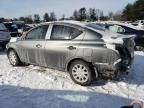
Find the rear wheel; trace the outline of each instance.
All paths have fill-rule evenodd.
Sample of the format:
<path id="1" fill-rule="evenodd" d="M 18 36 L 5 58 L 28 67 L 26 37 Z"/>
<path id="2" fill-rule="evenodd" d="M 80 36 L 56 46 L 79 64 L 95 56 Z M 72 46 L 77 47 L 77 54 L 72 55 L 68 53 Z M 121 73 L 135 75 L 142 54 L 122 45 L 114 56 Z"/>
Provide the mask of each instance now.
<path id="1" fill-rule="evenodd" d="M 92 80 L 92 70 L 90 68 L 89 64 L 85 62 L 78 60 L 77 60 L 73 62 L 72 63 L 70 67 L 69 72 L 71 77 L 74 82 L 83 86 L 86 86 L 91 84 Z"/>
<path id="2" fill-rule="evenodd" d="M 20 65 L 21 63 L 21 62 L 18 56 L 14 50 L 10 50 L 8 53 L 8 57 L 11 64 L 11 65 L 16 66 Z"/>

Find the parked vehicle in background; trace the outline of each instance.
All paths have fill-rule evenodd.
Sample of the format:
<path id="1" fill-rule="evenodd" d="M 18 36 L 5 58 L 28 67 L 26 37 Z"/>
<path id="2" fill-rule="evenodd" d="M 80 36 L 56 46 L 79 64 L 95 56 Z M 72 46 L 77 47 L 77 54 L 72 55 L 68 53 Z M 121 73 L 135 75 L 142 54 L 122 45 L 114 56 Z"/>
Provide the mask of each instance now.
<path id="1" fill-rule="evenodd" d="M 19 35 L 17 31 L 18 29 L 17 25 L 11 22 L 4 22 L 4 24 L 9 31 L 12 38 L 13 37 L 17 37 Z"/>
<path id="2" fill-rule="evenodd" d="M 140 28 L 144 28 L 144 20 L 138 20 L 133 23 L 130 23 L 133 25 Z"/>
<path id="3" fill-rule="evenodd" d="M 99 24 L 95 24 L 98 25 L 113 32 L 114 32 L 125 35 L 135 35 L 134 41 L 135 39 L 136 49 L 139 50 L 143 50 L 144 46 L 144 29 L 133 26 L 129 24 L 117 23 L 119 24 L 114 23 L 110 24 L 103 24 L 97 23 Z"/>
<path id="4" fill-rule="evenodd" d="M 17 42 L 9 43 L 7 46 L 7 54 L 11 65 L 16 66 L 20 65 L 21 63 L 25 63 L 48 67 L 64 71 L 68 71 L 73 81 L 78 84 L 83 85 L 87 85 L 91 84 L 92 80 L 101 76 L 104 77 L 110 77 L 115 78 L 119 72 L 123 71 L 127 71 L 127 70 L 131 64 L 132 60 L 134 56 L 134 42 L 132 36 L 126 37 L 122 35 L 105 31 L 105 29 L 97 29 L 94 24 L 84 24 L 79 22 L 73 21 L 59 21 L 55 22 L 44 23 L 39 25 L 28 32 L 17 40 Z"/>
<path id="5" fill-rule="evenodd" d="M 9 41 L 11 37 L 9 31 L 8 30 L 3 23 L 0 23 L 0 48 L 1 46 L 4 50 L 6 47 L 6 45 Z"/>
<path id="6" fill-rule="evenodd" d="M 32 27 L 25 24 L 23 23 L 25 22 L 19 22 L 21 21 L 17 22 L 19 21 L 15 22 L 6 22 L 4 23 L 8 30 L 10 31 L 11 37 L 16 37 L 21 36 L 21 33 L 17 32 L 20 30 L 24 32 L 25 32 L 31 29 Z"/>

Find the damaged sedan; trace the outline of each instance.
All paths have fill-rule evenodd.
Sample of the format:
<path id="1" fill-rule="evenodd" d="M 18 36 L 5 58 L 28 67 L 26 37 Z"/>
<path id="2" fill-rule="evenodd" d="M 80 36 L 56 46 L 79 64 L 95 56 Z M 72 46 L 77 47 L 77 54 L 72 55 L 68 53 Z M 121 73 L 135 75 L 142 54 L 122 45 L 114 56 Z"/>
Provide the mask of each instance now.
<path id="1" fill-rule="evenodd" d="M 78 84 L 85 86 L 86 85 L 90 85 L 94 79 L 101 77 L 116 77 L 119 72 L 123 72 L 127 71 L 131 64 L 134 57 L 134 45 L 135 45 L 133 36 L 128 36 L 126 37 L 122 35 L 114 33 L 109 32 L 102 28 L 98 28 L 98 27 L 92 24 L 83 23 L 74 21 L 57 21 L 55 22 L 50 22 L 41 24 L 27 32 L 15 42 L 12 42 L 7 45 L 7 54 L 11 65 L 16 66 L 23 64 L 31 64 L 51 68 L 68 72 L 73 81 Z"/>

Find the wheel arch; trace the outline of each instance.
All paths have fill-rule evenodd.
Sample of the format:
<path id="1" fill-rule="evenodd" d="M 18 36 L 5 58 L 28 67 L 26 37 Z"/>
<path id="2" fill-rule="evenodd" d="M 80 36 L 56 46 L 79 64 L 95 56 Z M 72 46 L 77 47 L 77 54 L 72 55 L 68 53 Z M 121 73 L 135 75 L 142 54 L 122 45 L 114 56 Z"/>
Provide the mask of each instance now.
<path id="1" fill-rule="evenodd" d="M 82 58 L 74 58 L 72 59 L 68 62 L 66 67 L 66 71 L 70 71 L 69 70 L 71 63 L 78 60 L 91 64 L 91 62 L 89 62 L 86 60 Z"/>
<path id="2" fill-rule="evenodd" d="M 89 61 L 83 58 L 73 58 L 75 59 L 71 59 L 68 63 L 66 69 L 67 72 L 69 72 L 70 67 L 72 63 L 73 62 L 78 60 L 88 63 L 92 70 L 92 74 L 94 74 L 92 76 L 94 77 L 92 78 L 97 78 L 98 76 L 98 72 L 96 68 L 95 69 L 91 61 Z"/>
<path id="3" fill-rule="evenodd" d="M 16 53 L 17 54 L 16 50 L 13 48 L 11 47 L 7 49 L 7 54 L 12 50 L 14 50 Z"/>

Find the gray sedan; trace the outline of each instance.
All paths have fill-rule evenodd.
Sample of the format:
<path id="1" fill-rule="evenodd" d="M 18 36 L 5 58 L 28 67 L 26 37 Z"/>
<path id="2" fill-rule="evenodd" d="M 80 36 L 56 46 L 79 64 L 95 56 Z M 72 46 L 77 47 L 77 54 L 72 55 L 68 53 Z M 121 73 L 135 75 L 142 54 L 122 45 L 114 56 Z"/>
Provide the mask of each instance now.
<path id="1" fill-rule="evenodd" d="M 25 34 L 15 42 L 9 43 L 7 46 L 7 54 L 10 62 L 13 66 L 17 66 L 25 63 L 47 67 L 69 72 L 72 79 L 75 83 L 82 85 L 88 85 L 92 83 L 93 79 L 100 77 L 100 76 L 105 77 L 110 77 L 114 78 L 121 71 L 126 71 L 130 65 L 134 56 L 134 42 L 132 36 L 126 37 L 122 35 L 117 34 L 106 31 L 104 29 L 94 25 L 95 24 L 86 24 L 74 21 L 59 21 L 55 22 L 43 23 L 32 29 Z"/>

